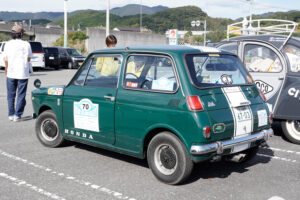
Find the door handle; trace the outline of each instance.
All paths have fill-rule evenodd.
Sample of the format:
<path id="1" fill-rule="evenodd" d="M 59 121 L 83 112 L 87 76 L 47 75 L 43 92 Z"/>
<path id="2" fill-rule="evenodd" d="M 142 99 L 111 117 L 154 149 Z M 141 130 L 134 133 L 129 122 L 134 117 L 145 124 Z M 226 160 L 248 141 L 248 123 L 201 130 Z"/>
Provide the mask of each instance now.
<path id="1" fill-rule="evenodd" d="M 114 100 L 115 102 L 115 97 L 111 96 L 106 96 L 108 95 L 104 96 L 104 98 L 109 100 L 113 102 Z"/>
<path id="2" fill-rule="evenodd" d="M 279 77 L 278 80 L 284 80 L 284 77 Z"/>

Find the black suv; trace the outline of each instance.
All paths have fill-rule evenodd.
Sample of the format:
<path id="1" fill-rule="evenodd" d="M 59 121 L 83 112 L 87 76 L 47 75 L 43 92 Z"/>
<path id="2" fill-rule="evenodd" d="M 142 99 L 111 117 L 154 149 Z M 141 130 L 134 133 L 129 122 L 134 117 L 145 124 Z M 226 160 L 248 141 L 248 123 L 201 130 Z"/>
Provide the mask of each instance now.
<path id="1" fill-rule="evenodd" d="M 44 47 L 45 56 L 46 66 L 55 67 L 53 68 L 58 69 L 62 66 L 66 67 L 70 69 L 75 67 L 76 68 L 80 67 L 83 62 L 85 59 L 85 57 L 80 54 L 79 51 L 73 48 L 53 47 L 46 47 L 45 49 Z"/>

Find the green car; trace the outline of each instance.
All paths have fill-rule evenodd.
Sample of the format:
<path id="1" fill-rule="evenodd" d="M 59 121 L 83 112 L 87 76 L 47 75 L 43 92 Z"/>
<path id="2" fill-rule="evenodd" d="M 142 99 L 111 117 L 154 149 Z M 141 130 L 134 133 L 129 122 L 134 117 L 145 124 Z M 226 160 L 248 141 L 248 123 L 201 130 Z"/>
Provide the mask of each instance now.
<path id="1" fill-rule="evenodd" d="M 40 80 L 35 81 L 36 89 L 32 91 L 32 99 L 36 121 L 36 134 L 41 143 L 48 147 L 57 147 L 67 140 L 79 142 L 110 150 L 143 159 L 147 158 L 148 164 L 156 178 L 167 184 L 179 184 L 188 178 L 192 171 L 194 164 L 202 161 L 211 160 L 216 161 L 222 158 L 238 162 L 243 162 L 247 161 L 255 156 L 259 146 L 267 140 L 274 133 L 270 127 L 272 116 L 260 92 L 256 87 L 252 79 L 239 60 L 234 54 L 213 48 L 203 47 L 194 48 L 183 46 L 138 46 L 122 48 L 108 48 L 91 53 L 69 83 L 65 86 L 40 87 Z"/>

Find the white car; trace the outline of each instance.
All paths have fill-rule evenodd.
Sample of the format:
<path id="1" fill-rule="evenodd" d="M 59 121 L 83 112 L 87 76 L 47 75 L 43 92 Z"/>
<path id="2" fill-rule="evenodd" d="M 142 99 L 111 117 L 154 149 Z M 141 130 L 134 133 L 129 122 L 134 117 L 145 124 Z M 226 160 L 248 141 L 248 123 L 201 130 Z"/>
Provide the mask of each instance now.
<path id="1" fill-rule="evenodd" d="M 33 68 L 45 68 L 45 60 L 43 48 L 41 43 L 39 42 L 29 42 L 31 46 L 32 52 L 31 63 Z M 6 42 L 1 42 L 0 45 L 0 68 L 5 67 L 3 57 L 3 53 Z"/>

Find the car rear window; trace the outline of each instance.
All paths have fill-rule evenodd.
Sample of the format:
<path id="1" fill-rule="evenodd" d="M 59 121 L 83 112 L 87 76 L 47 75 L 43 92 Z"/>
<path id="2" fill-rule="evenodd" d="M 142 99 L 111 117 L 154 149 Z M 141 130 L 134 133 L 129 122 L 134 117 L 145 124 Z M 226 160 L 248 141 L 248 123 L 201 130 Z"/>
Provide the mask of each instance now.
<path id="1" fill-rule="evenodd" d="M 236 85 L 247 84 L 252 83 L 252 80 L 236 56 L 231 55 L 213 54 L 190 54 L 185 57 L 189 73 L 193 83 L 195 85 L 198 87 L 212 87 L 228 85 Z"/>
<path id="2" fill-rule="evenodd" d="M 42 53 L 43 52 L 43 48 L 40 42 L 30 42 L 31 48 L 33 53 Z"/>
<path id="3" fill-rule="evenodd" d="M 58 54 L 58 49 L 56 48 L 44 48 L 44 52 L 50 54 Z"/>

